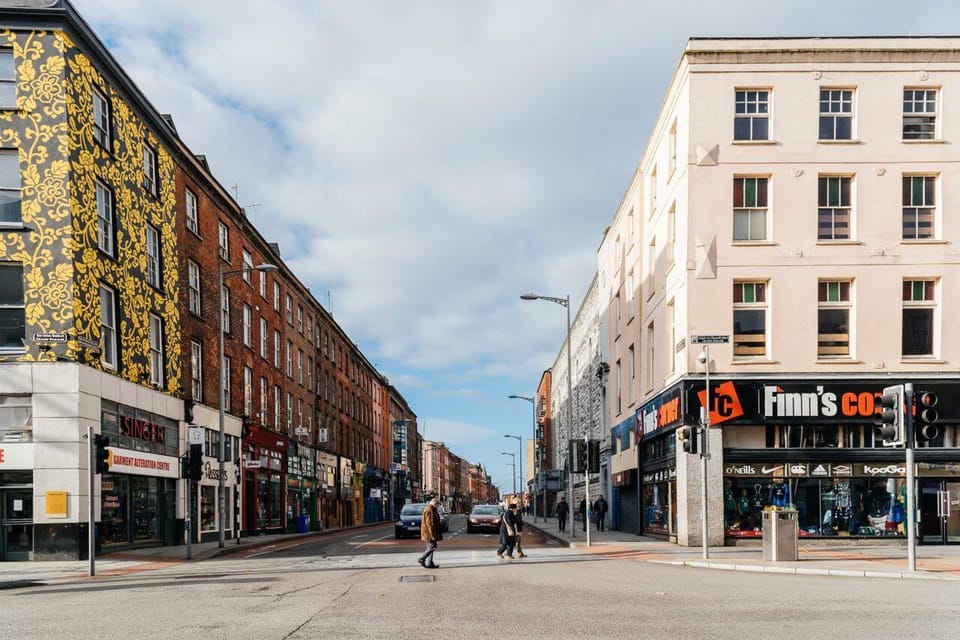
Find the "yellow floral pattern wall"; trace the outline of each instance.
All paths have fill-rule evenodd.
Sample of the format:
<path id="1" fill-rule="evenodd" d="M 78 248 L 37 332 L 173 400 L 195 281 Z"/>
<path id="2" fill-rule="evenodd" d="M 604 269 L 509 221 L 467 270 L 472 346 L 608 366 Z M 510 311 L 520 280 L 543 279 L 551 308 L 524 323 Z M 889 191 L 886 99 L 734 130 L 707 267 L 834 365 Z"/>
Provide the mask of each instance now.
<path id="1" fill-rule="evenodd" d="M 164 391 L 176 393 L 181 375 L 173 160 L 156 136 L 110 82 L 63 32 L 0 31 L 0 46 L 12 49 L 17 77 L 17 110 L 0 110 L 0 148 L 19 149 L 23 229 L 0 232 L 0 260 L 23 264 L 26 335 L 26 352 L 4 358 L 31 361 L 50 359 L 55 354 L 101 368 L 99 355 L 79 342 L 100 344 L 100 284 L 113 288 L 117 296 L 118 374 L 138 384 L 149 381 L 149 314 L 154 314 L 163 321 Z M 111 188 L 115 212 L 115 258 L 99 251 L 95 180 Z M 95 141 L 92 93 L 95 88 L 109 99 L 112 134 L 108 150 Z M 161 277 L 159 289 L 147 284 L 147 224 L 160 231 Z M 143 188 L 143 145 L 147 145 L 156 152 L 157 196 Z M 34 333 L 66 333 L 68 343 L 45 352 L 31 342 Z"/>

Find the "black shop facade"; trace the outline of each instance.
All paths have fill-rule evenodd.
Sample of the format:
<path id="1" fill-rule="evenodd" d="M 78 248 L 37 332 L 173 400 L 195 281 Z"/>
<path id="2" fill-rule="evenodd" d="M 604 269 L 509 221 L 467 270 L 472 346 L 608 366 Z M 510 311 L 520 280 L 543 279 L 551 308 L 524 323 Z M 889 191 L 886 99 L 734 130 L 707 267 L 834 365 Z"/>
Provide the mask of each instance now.
<path id="1" fill-rule="evenodd" d="M 918 515 L 918 540 L 923 544 L 960 544 L 960 509 L 956 509 L 960 494 L 960 380 L 938 378 L 778 379 L 711 379 L 710 425 L 722 429 L 722 492 L 712 494 L 723 498 L 723 531 L 728 544 L 761 536 L 761 515 L 767 507 L 789 507 L 797 509 L 800 538 L 895 540 L 906 537 L 907 499 L 905 449 L 885 447 L 875 432 L 884 387 L 905 382 L 912 383 L 916 393 L 933 393 L 937 420 L 916 445 L 916 500 Z M 696 425 L 706 398 L 704 379 L 684 380 L 680 396 L 683 425 Z"/>

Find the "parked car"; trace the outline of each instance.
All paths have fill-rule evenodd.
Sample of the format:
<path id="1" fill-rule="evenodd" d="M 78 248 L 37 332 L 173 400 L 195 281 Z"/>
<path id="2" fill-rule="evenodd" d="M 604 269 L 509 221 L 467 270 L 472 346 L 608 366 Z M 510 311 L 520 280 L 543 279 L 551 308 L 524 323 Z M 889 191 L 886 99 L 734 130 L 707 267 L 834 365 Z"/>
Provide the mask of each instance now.
<path id="1" fill-rule="evenodd" d="M 503 513 L 503 508 L 498 505 L 475 505 L 467 519 L 467 533 L 474 533 L 484 530 L 498 532 L 500 527 L 501 520 Z"/>
<path id="2" fill-rule="evenodd" d="M 427 503 L 410 503 L 403 506 L 395 526 L 395 539 L 399 539 L 407 537 L 419 537 L 422 515 Z M 442 532 L 448 532 L 449 528 L 448 515 L 442 505 L 438 507 Z"/>

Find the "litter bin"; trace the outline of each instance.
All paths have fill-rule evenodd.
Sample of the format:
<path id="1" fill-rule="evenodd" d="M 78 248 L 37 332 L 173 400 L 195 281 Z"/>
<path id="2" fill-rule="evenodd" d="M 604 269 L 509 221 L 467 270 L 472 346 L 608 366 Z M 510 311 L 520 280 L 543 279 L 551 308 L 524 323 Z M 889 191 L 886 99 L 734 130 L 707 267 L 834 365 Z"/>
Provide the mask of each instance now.
<path id="1" fill-rule="evenodd" d="M 296 517 L 296 533 L 304 533 L 308 532 L 308 516 L 304 514 Z"/>
<path id="2" fill-rule="evenodd" d="M 762 560 L 767 561 L 798 561 L 798 525 L 797 512 L 793 510 L 764 510 L 762 514 Z"/>

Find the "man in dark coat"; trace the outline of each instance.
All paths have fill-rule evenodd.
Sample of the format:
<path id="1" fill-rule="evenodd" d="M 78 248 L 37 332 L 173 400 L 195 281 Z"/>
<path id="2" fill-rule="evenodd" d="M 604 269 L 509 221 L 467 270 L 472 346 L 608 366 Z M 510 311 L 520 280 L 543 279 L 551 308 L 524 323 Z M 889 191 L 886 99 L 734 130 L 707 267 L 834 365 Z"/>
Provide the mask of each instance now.
<path id="1" fill-rule="evenodd" d="M 511 560 L 514 558 L 513 553 L 517 531 L 518 520 L 517 517 L 517 504 L 511 503 L 501 519 L 501 523 L 499 539 L 499 546 L 497 550 L 497 556 L 500 560 L 506 558 Z"/>
<path id="2" fill-rule="evenodd" d="M 515 511 L 517 519 L 515 541 L 515 549 L 519 558 L 523 558 L 527 557 L 522 548 L 522 534 L 524 526 L 523 515 L 523 509 L 518 507 Z"/>
<path id="3" fill-rule="evenodd" d="M 569 506 L 566 501 L 565 496 L 561 496 L 555 510 L 555 515 L 558 521 L 558 531 L 562 533 L 566 531 L 566 520 L 569 514 Z"/>
<path id="4" fill-rule="evenodd" d="M 582 523 L 582 530 L 586 531 L 587 510 L 586 501 L 584 497 L 579 504 L 578 513 Z"/>
<path id="5" fill-rule="evenodd" d="M 438 543 L 442 538 L 441 524 L 437 507 L 440 503 L 439 499 L 434 496 L 428 503 L 424 509 L 421 520 L 421 539 L 427 543 L 426 549 L 417 562 L 425 568 L 439 568 L 439 566 L 433 562 L 433 555 Z"/>
<path id="6" fill-rule="evenodd" d="M 593 506 L 593 513 L 596 519 L 597 531 L 604 531 L 605 527 L 605 516 L 608 510 L 608 505 L 603 495 L 601 495 L 595 502 Z"/>

